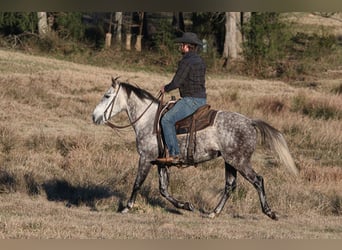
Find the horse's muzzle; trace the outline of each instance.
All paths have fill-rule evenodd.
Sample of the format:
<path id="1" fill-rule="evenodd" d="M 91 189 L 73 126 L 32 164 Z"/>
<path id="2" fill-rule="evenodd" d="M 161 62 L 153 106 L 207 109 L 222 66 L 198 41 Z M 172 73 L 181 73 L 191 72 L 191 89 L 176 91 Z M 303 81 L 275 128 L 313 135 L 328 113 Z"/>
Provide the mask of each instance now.
<path id="1" fill-rule="evenodd" d="M 92 117 L 93 123 L 97 125 L 100 125 L 104 123 L 103 116 L 97 116 L 93 114 Z"/>

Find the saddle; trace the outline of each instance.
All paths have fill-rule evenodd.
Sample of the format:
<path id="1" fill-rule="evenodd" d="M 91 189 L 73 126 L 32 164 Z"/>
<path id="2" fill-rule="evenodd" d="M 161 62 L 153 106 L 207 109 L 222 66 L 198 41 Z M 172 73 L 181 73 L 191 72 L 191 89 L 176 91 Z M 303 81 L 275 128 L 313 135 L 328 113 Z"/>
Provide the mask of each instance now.
<path id="1" fill-rule="evenodd" d="M 207 128 L 208 126 L 212 126 L 217 112 L 217 110 L 212 110 L 210 109 L 210 105 L 207 104 L 199 108 L 191 115 L 175 123 L 177 134 L 183 134 L 188 133 L 192 134 L 194 132 Z"/>
<path id="2" fill-rule="evenodd" d="M 194 165 L 194 153 L 196 149 L 196 132 L 204 129 L 208 127 L 213 125 L 217 112 L 217 110 L 210 109 L 210 105 L 207 104 L 197 109 L 193 114 L 186 117 L 175 124 L 177 134 L 188 134 L 188 140 L 187 157 L 185 161 L 187 165 Z M 163 137 L 159 128 L 160 126 L 160 120 L 163 115 L 175 105 L 176 101 L 172 100 L 164 105 L 160 104 L 160 108 L 158 109 L 156 123 L 155 121 L 155 126 L 158 140 L 159 156 L 166 156 L 166 151 L 164 145 Z"/>

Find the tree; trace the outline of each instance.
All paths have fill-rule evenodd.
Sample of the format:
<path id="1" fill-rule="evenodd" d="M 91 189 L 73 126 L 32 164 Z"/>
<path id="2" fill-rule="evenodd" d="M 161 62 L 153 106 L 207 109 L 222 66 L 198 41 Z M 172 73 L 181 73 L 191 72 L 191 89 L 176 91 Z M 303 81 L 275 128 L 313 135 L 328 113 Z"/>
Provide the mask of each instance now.
<path id="1" fill-rule="evenodd" d="M 289 48 L 291 51 L 292 36 L 288 26 L 281 18 L 280 13 L 276 12 L 252 12 L 249 22 L 244 27 L 244 33 L 245 39 L 243 49 L 246 70 L 255 75 L 266 77 L 275 72 L 278 74 L 283 74 L 278 72 L 283 72 L 283 62 L 288 56 Z"/>
<path id="2" fill-rule="evenodd" d="M 110 16 L 109 21 L 108 32 L 106 33 L 105 42 L 105 46 L 106 48 L 110 48 L 111 47 L 112 33 L 112 25 L 113 13 L 111 13 Z"/>
<path id="3" fill-rule="evenodd" d="M 137 24 L 139 28 L 139 29 L 136 41 L 135 48 L 138 52 L 141 52 L 142 46 L 141 44 L 143 35 L 142 34 L 143 28 L 144 12 L 138 12 L 138 24 Z"/>
<path id="4" fill-rule="evenodd" d="M 38 30 L 39 36 L 43 38 L 47 36 L 49 31 L 48 27 L 47 17 L 47 13 L 45 12 L 37 12 L 38 22 Z"/>
<path id="5" fill-rule="evenodd" d="M 172 24 L 176 31 L 179 31 L 184 32 L 185 30 L 185 26 L 184 21 L 183 12 L 173 12 L 173 17 Z"/>
<path id="6" fill-rule="evenodd" d="M 116 12 L 115 15 L 115 22 L 116 26 L 115 31 L 116 29 L 116 42 L 117 40 L 118 44 L 121 44 L 122 36 L 122 27 L 123 19 L 122 21 L 123 17 L 122 14 L 124 13 L 120 12 Z"/>
<path id="7" fill-rule="evenodd" d="M 54 19 L 55 25 L 54 23 L 54 28 L 58 35 L 63 39 L 73 39 L 78 40 L 80 41 L 85 40 L 86 35 L 85 32 L 89 24 L 85 23 L 82 18 L 85 18 L 84 14 L 80 12 L 58 12 L 54 14 Z M 86 18 L 88 18 L 90 23 L 92 22 L 93 18 L 90 16 Z"/>
<path id="8" fill-rule="evenodd" d="M 131 12 L 126 12 L 123 17 L 123 25 L 126 37 L 125 42 L 125 49 L 127 50 L 131 50 L 132 30 L 131 32 L 132 24 L 132 17 L 133 13 Z"/>
<path id="9" fill-rule="evenodd" d="M 240 12 L 225 12 L 225 37 L 223 54 L 224 62 L 224 67 L 227 66 L 228 61 L 230 58 L 233 59 L 237 59 L 242 49 L 241 48 L 242 38 L 241 31 L 239 28 L 241 22 L 240 21 Z"/>
<path id="10" fill-rule="evenodd" d="M 260 59 L 266 59 L 269 61 L 273 61 L 278 59 L 282 57 L 286 47 L 289 39 L 286 25 L 280 18 L 280 14 L 275 12 L 264 12 L 266 13 L 258 12 L 253 12 L 250 18 L 249 24 L 244 26 L 246 39 L 244 51 L 245 53 L 245 57 L 249 60 L 253 60 L 257 61 Z"/>
<path id="11" fill-rule="evenodd" d="M 4 34 L 5 35 L 18 35 L 27 32 L 35 33 L 37 30 L 37 13 L 35 12 L 1 12 L 0 15 L 0 32 Z"/>

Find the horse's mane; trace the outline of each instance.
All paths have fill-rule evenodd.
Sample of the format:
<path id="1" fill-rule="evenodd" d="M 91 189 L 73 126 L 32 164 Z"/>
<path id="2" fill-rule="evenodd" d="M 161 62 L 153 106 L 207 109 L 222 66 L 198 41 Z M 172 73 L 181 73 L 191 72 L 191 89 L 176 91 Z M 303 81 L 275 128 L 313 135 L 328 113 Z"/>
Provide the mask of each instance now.
<path id="1" fill-rule="evenodd" d="M 129 96 L 130 96 L 132 92 L 141 99 L 148 98 L 146 99 L 150 99 L 156 102 L 158 102 L 158 99 L 151 94 L 147 91 L 138 87 L 134 86 L 129 83 L 121 82 L 121 86 L 125 88 L 128 95 Z"/>

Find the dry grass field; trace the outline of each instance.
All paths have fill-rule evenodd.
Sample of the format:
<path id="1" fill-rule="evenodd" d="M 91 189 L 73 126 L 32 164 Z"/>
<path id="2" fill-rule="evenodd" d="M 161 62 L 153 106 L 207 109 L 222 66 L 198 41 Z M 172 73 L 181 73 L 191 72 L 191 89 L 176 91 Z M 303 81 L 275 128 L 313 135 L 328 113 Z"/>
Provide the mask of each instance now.
<path id="1" fill-rule="evenodd" d="M 132 128 L 116 132 L 105 126 L 94 126 L 91 120 L 92 111 L 110 84 L 111 76 L 118 76 L 155 94 L 161 85 L 169 81 L 173 75 L 95 67 L 14 52 L 0 50 L 0 238 L 57 239 L 248 239 L 342 239 L 342 68 L 322 73 L 320 78 L 303 84 L 246 78 L 234 76 L 217 76 L 209 74 L 207 78 L 208 102 L 214 108 L 239 112 L 250 117 L 263 119 L 283 132 L 300 173 L 296 179 L 280 164 L 274 154 L 259 146 L 253 159 L 254 169 L 263 176 L 270 205 L 279 215 L 279 221 L 273 221 L 262 214 L 255 189 L 239 175 L 237 191 L 228 201 L 221 215 L 214 219 L 202 218 L 199 212 L 188 212 L 176 209 L 159 195 L 157 170 L 153 167 L 130 214 L 116 213 L 129 197 L 136 173 L 138 156 L 135 147 L 135 136 Z M 193 168 L 181 169 L 171 169 L 170 191 L 177 197 L 192 201 L 197 209 L 209 210 L 214 208 L 224 187 L 224 169 L 222 160 L 218 159 Z M 123 114 L 114 119 L 118 123 L 126 123 L 128 118 Z"/>

